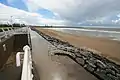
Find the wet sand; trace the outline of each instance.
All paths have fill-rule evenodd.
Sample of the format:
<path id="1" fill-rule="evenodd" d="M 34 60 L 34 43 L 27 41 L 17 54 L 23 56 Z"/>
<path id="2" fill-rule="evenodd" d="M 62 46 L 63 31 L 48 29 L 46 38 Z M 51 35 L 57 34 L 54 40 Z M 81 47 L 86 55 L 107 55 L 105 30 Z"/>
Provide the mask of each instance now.
<path id="1" fill-rule="evenodd" d="M 36 67 L 40 77 L 40 80 L 98 80 L 97 78 L 88 72 L 79 65 L 76 63 L 71 59 L 67 57 L 59 56 L 57 56 L 53 55 L 52 58 L 49 54 L 49 48 L 51 44 L 41 37 L 40 35 L 33 31 L 31 31 L 31 35 L 32 47 L 32 56 L 34 61 L 36 65 Z"/>
<path id="2" fill-rule="evenodd" d="M 111 31 L 118 31 L 119 33 L 120 29 L 120 28 L 83 28 L 86 29 L 96 30 L 100 30 Z"/>
<path id="3" fill-rule="evenodd" d="M 77 47 L 85 47 L 91 49 L 93 49 L 99 52 L 99 55 L 101 55 L 117 63 L 118 64 L 120 64 L 120 41 L 108 40 L 110 39 L 105 38 L 101 38 L 86 36 L 81 35 L 77 36 L 78 35 L 73 35 L 57 31 L 49 29 L 45 29 L 37 28 L 38 30 L 42 31 L 42 32 L 54 37 L 55 37 L 64 41 L 67 41 L 71 43 L 71 44 L 76 46 Z"/>

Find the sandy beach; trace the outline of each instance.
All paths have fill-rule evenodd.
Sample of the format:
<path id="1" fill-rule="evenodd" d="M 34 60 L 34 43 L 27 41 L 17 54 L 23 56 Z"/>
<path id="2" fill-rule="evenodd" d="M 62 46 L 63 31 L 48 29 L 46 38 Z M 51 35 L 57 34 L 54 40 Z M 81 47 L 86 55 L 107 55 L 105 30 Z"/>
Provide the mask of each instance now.
<path id="1" fill-rule="evenodd" d="M 62 32 L 49 29 L 37 28 L 38 30 L 42 31 L 42 32 L 54 37 L 55 37 L 64 41 L 67 41 L 71 44 L 77 47 L 85 47 L 89 49 L 92 49 L 99 52 L 99 55 L 101 55 L 117 63 L 118 64 L 120 64 L 120 41 L 108 40 L 110 39 L 104 38 L 99 38 L 87 36 L 79 35 L 80 36 L 76 35 L 72 35 L 67 33 L 64 33 Z"/>

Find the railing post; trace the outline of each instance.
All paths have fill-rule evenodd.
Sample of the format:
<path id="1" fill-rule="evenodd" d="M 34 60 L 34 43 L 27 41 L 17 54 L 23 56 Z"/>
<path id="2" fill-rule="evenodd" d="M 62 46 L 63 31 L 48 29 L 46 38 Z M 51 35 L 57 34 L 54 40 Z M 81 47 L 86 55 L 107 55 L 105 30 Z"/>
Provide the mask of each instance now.
<path id="1" fill-rule="evenodd" d="M 5 30 L 4 32 L 5 34 L 5 38 L 7 38 L 7 34 Z"/>
<path id="2" fill-rule="evenodd" d="M 20 63 L 20 53 L 19 51 L 16 55 L 16 65 L 18 68 L 21 64 Z"/>

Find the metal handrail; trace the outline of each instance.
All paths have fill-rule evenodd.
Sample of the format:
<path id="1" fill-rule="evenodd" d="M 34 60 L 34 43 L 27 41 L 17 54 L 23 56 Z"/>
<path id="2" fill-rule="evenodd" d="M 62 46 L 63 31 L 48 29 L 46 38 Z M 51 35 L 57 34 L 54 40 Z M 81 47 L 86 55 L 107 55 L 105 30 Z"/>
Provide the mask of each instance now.
<path id="1" fill-rule="evenodd" d="M 3 38 L 8 38 L 8 36 L 12 36 L 13 34 L 20 33 L 25 33 L 26 34 L 28 30 L 27 27 L 22 27 L 24 28 L 19 28 L 14 30 L 11 28 L 13 30 L 4 31 L 4 28 L 2 33 L 1 31 L 0 34 L 0 43 Z"/>
<path id="2" fill-rule="evenodd" d="M 5 31 L 2 27 L 3 32 L 0 32 L 0 42 L 2 38 L 7 38 L 7 37 L 12 35 L 13 33 L 13 31 L 11 30 Z"/>
<path id="3" fill-rule="evenodd" d="M 32 80 L 33 79 L 32 68 L 32 60 L 31 55 L 30 48 L 27 44 L 26 47 L 25 45 L 23 49 L 24 51 L 24 56 L 22 69 L 22 73 L 21 80 Z"/>

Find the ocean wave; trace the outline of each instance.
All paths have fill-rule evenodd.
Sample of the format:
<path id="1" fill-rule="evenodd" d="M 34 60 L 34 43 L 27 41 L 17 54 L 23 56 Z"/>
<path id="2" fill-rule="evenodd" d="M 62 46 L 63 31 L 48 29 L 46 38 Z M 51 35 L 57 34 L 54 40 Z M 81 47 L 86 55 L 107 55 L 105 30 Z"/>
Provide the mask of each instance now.
<path id="1" fill-rule="evenodd" d="M 108 38 L 112 40 L 115 40 L 120 41 L 120 32 L 116 31 L 112 31 L 100 30 L 96 30 L 84 29 L 70 28 L 50 28 L 57 31 L 61 31 L 66 33 L 78 35 L 85 35 L 97 37 L 103 37 Z"/>

